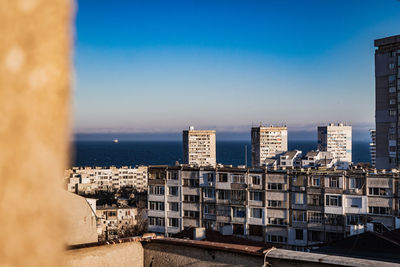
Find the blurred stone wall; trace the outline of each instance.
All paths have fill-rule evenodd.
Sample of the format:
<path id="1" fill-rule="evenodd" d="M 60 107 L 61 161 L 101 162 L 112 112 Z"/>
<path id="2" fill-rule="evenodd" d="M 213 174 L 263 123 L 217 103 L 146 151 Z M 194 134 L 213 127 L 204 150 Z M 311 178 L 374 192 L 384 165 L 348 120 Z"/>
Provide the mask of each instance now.
<path id="1" fill-rule="evenodd" d="M 0 266 L 58 266 L 64 246 L 64 225 L 62 215 L 63 203 L 57 190 L 60 190 L 64 171 L 68 160 L 68 153 L 70 102 L 71 71 L 73 2 L 69 0 L 0 0 L 0 239 L 2 243 L 0 247 Z"/>

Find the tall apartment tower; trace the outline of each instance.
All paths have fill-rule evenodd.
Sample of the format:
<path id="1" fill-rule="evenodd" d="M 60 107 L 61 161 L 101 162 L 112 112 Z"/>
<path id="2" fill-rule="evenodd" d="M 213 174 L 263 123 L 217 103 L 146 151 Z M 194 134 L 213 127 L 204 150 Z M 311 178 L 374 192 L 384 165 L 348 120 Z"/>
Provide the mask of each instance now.
<path id="1" fill-rule="evenodd" d="M 376 169 L 388 169 L 400 167 L 400 120 L 399 116 L 400 108 L 399 104 L 400 92 L 400 35 L 389 37 L 375 40 L 374 44 L 376 48 L 375 53 L 375 79 L 376 85 L 375 93 L 376 97 L 375 110 L 376 134 Z"/>
<path id="2" fill-rule="evenodd" d="M 326 126 L 318 126 L 318 150 L 323 151 L 331 152 L 335 161 L 337 166 L 347 168 L 352 161 L 352 126 L 346 125 L 342 123 L 336 124 L 331 123 Z"/>
<path id="3" fill-rule="evenodd" d="M 213 130 L 194 130 L 194 126 L 190 126 L 189 130 L 183 130 L 183 148 L 184 164 L 191 164 L 199 166 L 216 166 L 216 132 Z"/>
<path id="4" fill-rule="evenodd" d="M 370 147 L 370 151 L 371 163 L 372 167 L 376 168 L 376 131 L 375 129 L 371 129 L 370 132 L 371 140 Z"/>
<path id="5" fill-rule="evenodd" d="M 268 127 L 261 126 L 257 127 L 252 127 L 251 132 L 252 154 L 252 166 L 261 166 L 265 165 L 265 160 L 276 156 L 281 153 L 286 152 L 288 148 L 287 127 L 278 127 L 270 126 Z"/>

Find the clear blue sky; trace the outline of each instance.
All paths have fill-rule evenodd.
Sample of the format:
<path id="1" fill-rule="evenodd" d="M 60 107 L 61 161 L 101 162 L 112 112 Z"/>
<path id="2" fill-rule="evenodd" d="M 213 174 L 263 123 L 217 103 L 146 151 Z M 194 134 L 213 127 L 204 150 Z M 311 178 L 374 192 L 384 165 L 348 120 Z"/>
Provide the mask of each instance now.
<path id="1" fill-rule="evenodd" d="M 178 1 L 78 0 L 75 48 L 76 86 L 74 94 L 75 132 L 90 132 L 179 133 L 190 125 L 194 125 L 198 128 L 208 128 L 223 132 L 248 132 L 253 123 L 286 123 L 292 131 L 315 131 L 318 123 L 345 121 L 353 124 L 355 130 L 365 131 L 374 125 L 374 39 L 400 33 L 400 2 L 396 0 L 350 0 L 288 1 L 282 0 L 248 1 L 189 1 Z"/>

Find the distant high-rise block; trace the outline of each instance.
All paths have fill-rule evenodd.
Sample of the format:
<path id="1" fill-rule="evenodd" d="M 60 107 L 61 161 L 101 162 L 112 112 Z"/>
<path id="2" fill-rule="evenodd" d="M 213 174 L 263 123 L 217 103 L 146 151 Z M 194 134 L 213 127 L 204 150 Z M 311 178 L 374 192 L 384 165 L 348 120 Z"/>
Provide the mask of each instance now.
<path id="1" fill-rule="evenodd" d="M 288 151 L 287 127 L 276 127 L 272 126 L 268 127 L 261 126 L 257 127 L 253 127 L 251 131 L 252 153 L 252 166 L 261 166 L 265 165 L 266 159 L 272 158 L 276 156 L 281 153 Z"/>
<path id="2" fill-rule="evenodd" d="M 375 111 L 376 133 L 376 169 L 388 169 L 400 167 L 400 132 L 399 128 L 400 124 L 399 112 L 400 84 L 400 35 L 389 37 L 375 40 L 374 44 L 377 48 L 375 51 L 375 77 L 376 87 L 375 91 L 376 99 Z"/>
<path id="3" fill-rule="evenodd" d="M 347 167 L 352 161 L 352 126 L 346 125 L 341 123 L 337 124 L 330 124 L 326 126 L 318 126 L 318 150 L 323 151 L 331 152 L 335 161 L 337 166 L 342 167 Z"/>
<path id="4" fill-rule="evenodd" d="M 201 166 L 216 166 L 216 132 L 213 130 L 194 130 L 194 127 L 190 126 L 189 130 L 183 130 L 183 146 L 184 164 L 191 164 Z"/>

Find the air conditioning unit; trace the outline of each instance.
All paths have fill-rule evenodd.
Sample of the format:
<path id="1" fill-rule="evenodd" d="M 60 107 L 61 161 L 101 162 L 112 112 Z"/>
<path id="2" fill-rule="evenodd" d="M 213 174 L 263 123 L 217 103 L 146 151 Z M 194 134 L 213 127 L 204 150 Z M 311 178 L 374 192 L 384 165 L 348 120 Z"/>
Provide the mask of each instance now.
<path id="1" fill-rule="evenodd" d="M 305 187 L 300 187 L 301 192 L 302 191 L 305 191 Z"/>
<path id="2" fill-rule="evenodd" d="M 213 182 L 208 182 L 208 186 L 211 187 L 213 186 Z"/>
<path id="3" fill-rule="evenodd" d="M 354 191 L 356 193 L 360 193 L 361 191 L 361 189 L 357 188 L 355 188 Z"/>

